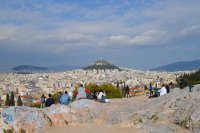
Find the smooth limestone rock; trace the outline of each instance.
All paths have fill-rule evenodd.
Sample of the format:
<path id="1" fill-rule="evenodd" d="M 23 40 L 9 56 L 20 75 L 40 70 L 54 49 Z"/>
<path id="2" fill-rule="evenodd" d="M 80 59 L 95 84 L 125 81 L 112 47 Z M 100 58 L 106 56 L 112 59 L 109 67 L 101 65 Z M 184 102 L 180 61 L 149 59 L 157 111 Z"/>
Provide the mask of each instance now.
<path id="1" fill-rule="evenodd" d="M 12 130 L 16 132 L 24 131 L 28 132 L 32 132 L 46 129 L 46 128 L 50 127 L 51 124 L 48 118 L 44 117 L 46 116 L 39 110 L 40 109 L 34 108 L 23 106 L 16 106 L 8 108 L 7 108 L 3 110 L 2 115 L 2 126 L 3 130 Z"/>
<path id="2" fill-rule="evenodd" d="M 74 103 L 69 106 L 63 105 L 57 104 L 59 105 L 53 105 L 50 107 L 41 109 L 28 107 L 26 106 L 15 106 L 8 108 L 4 109 L 2 113 L 2 126 L 3 130 L 7 131 L 10 130 L 16 132 L 23 132 L 23 131 L 31 133 L 34 132 L 38 132 L 48 128 L 52 126 L 65 126 L 71 123 L 79 123 L 90 120 L 91 119 L 91 115 L 95 115 L 90 113 L 88 113 L 93 107 L 97 108 L 98 104 L 97 102 L 84 99 L 86 100 L 81 100 L 73 102 Z"/>

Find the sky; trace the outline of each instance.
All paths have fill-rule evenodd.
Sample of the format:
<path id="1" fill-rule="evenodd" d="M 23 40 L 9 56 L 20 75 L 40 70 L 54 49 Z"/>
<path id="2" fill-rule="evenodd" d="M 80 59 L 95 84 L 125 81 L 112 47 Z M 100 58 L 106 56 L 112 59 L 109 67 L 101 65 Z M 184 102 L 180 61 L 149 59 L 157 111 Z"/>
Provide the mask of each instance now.
<path id="1" fill-rule="evenodd" d="M 180 61 L 187 61 L 200 59 L 200 0 L 0 0 L 0 69 L 8 68 L 13 66 L 22 65 L 51 66 L 67 65 L 82 66 L 86 66 L 101 58 L 106 60 L 117 66 L 138 69 L 148 69 Z"/>

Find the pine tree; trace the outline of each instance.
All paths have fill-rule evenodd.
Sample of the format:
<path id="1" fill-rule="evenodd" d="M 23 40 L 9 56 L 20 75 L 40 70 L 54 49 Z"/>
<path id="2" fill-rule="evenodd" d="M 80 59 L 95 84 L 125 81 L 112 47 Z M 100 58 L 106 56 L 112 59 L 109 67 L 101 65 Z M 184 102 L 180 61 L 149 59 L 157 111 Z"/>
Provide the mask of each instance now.
<path id="1" fill-rule="evenodd" d="M 6 98 L 5 103 L 6 106 L 9 106 L 9 94 L 6 94 Z"/>
<path id="2" fill-rule="evenodd" d="M 13 91 L 12 93 L 11 91 L 11 97 L 9 101 L 9 105 L 11 106 L 15 106 L 14 95 Z"/>
<path id="3" fill-rule="evenodd" d="M 17 102 L 17 106 L 22 106 L 23 104 L 20 96 L 18 96 Z"/>

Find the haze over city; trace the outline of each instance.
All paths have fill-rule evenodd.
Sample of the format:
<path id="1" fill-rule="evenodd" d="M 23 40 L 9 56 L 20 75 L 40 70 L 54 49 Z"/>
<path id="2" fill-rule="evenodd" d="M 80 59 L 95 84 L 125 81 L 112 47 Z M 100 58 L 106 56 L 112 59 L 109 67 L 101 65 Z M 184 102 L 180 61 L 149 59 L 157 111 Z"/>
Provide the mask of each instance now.
<path id="1" fill-rule="evenodd" d="M 4 68 L 24 64 L 42 66 L 54 66 L 63 64 L 81 66 L 86 66 L 98 59 L 103 58 L 118 66 L 140 69 L 148 69 L 178 61 L 185 61 L 199 59 L 200 55 L 200 19 L 199 15 L 200 11 L 200 0 L 175 0 L 171 1 L 167 0 L 82 0 L 50 0 L 46 1 L 36 0 L 18 0 L 12 1 L 4 0 L 0 0 L 0 68 Z"/>

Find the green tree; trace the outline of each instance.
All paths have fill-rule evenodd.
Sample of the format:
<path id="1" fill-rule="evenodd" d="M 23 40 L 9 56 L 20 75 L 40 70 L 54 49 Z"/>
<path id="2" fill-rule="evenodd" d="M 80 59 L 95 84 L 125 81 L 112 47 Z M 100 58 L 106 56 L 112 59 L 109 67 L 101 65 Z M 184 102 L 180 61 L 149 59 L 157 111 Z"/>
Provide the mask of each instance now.
<path id="1" fill-rule="evenodd" d="M 101 90 L 105 91 L 107 98 L 121 98 L 122 96 L 121 97 L 121 93 L 120 89 L 119 89 L 115 86 L 110 83 L 111 84 L 102 84 L 100 87 Z"/>
<path id="2" fill-rule="evenodd" d="M 13 91 L 12 93 L 11 91 L 11 97 L 9 101 L 9 105 L 11 106 L 15 106 L 14 95 Z"/>
<path id="3" fill-rule="evenodd" d="M 86 84 L 85 87 L 86 88 L 90 89 L 91 92 L 96 91 L 96 92 L 100 92 L 101 90 L 104 91 L 105 91 L 107 98 L 120 98 L 122 97 L 121 92 L 121 90 L 115 86 L 111 84 L 106 84 L 98 85 L 94 83 L 89 83 L 91 84 Z"/>
<path id="4" fill-rule="evenodd" d="M 145 92 L 147 89 L 148 91 L 148 88 L 146 84 L 144 87 Z"/>
<path id="5" fill-rule="evenodd" d="M 200 84 L 200 70 L 197 71 L 193 73 L 187 74 L 185 74 L 181 75 L 177 80 L 177 82 L 181 88 L 186 87 L 184 86 L 191 85 Z"/>
<path id="6" fill-rule="evenodd" d="M 18 96 L 17 102 L 17 106 L 22 106 L 23 104 L 23 103 L 20 96 Z"/>
<path id="7" fill-rule="evenodd" d="M 9 106 L 9 94 L 6 94 L 6 98 L 5 103 L 6 106 Z"/>

